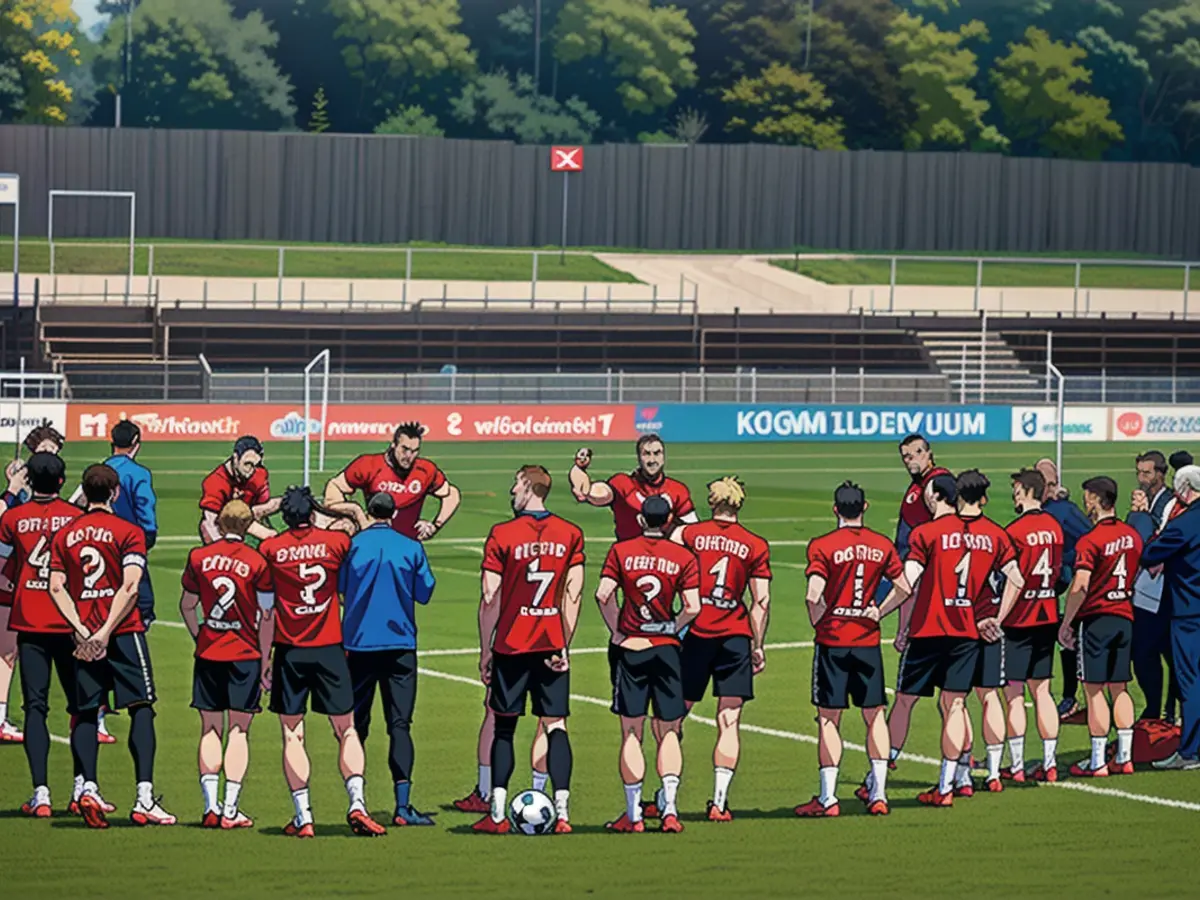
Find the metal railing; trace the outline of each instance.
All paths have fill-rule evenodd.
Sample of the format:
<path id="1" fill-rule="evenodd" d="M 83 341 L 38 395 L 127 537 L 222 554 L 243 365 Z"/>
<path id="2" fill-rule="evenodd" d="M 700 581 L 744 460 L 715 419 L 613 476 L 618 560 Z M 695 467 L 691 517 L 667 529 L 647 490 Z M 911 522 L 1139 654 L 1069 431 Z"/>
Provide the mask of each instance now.
<path id="1" fill-rule="evenodd" d="M 65 398 L 65 381 L 62 375 L 32 372 L 0 372 L 0 399 L 17 399 L 22 397 L 27 400 L 60 400 Z"/>

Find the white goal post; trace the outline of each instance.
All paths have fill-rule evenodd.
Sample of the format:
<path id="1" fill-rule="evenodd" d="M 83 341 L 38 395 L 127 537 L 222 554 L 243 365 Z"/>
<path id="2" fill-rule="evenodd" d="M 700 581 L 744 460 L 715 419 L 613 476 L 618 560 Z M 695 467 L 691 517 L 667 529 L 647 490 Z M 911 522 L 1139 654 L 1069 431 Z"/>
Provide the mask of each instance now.
<path id="1" fill-rule="evenodd" d="M 311 464 L 312 380 L 314 370 L 319 364 L 323 366 L 320 414 L 320 425 L 318 471 L 323 473 L 325 466 L 325 453 L 330 373 L 330 351 L 327 347 L 307 364 L 304 370 L 304 433 L 303 464 L 304 486 L 310 486 Z"/>
<path id="2" fill-rule="evenodd" d="M 1060 485 L 1064 483 L 1064 477 L 1062 469 L 1063 463 L 1063 437 L 1065 425 L 1065 378 L 1057 367 L 1047 360 L 1047 375 L 1048 381 L 1051 376 L 1057 380 L 1056 433 L 1055 437 L 1056 449 L 1056 464 Z"/>
<path id="3" fill-rule="evenodd" d="M 50 275 L 53 279 L 55 272 L 54 213 L 56 197 L 67 197 L 115 199 L 129 200 L 128 268 L 126 275 L 125 295 L 127 300 L 131 292 L 135 261 L 136 207 L 136 192 L 128 191 L 78 190 L 60 189 L 51 189 L 48 193 L 48 235 L 50 262 Z"/>

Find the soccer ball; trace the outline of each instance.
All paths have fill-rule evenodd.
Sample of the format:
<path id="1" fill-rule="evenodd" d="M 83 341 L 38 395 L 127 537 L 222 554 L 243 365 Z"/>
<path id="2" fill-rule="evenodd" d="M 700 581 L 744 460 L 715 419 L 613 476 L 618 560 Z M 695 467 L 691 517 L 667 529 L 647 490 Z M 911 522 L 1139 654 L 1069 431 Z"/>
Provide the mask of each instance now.
<path id="1" fill-rule="evenodd" d="M 518 793 L 511 802 L 509 812 L 509 821 L 516 832 L 526 835 L 544 835 L 552 832 L 557 818 L 557 814 L 552 800 L 544 793 L 530 789 Z"/>

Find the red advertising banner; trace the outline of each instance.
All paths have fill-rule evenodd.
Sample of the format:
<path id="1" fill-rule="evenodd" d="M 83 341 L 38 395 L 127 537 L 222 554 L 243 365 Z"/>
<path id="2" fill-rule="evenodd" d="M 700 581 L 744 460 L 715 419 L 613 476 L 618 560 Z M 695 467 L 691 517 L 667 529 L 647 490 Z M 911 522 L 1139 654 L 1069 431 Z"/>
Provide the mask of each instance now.
<path id="1" fill-rule="evenodd" d="M 483 441 L 618 441 L 638 439 L 633 405 L 461 405 L 338 405 L 328 408 L 327 441 L 390 441 L 397 423 L 417 420 L 425 427 L 428 440 L 450 442 Z M 112 426 L 122 419 L 131 419 L 141 427 L 146 440 L 194 441 L 199 440 L 232 441 L 243 434 L 253 434 L 263 440 L 302 440 L 306 429 L 302 407 L 291 405 L 237 404 L 69 404 L 67 408 L 67 440 L 105 440 Z M 317 438 L 323 429 L 316 404 L 306 430 Z"/>

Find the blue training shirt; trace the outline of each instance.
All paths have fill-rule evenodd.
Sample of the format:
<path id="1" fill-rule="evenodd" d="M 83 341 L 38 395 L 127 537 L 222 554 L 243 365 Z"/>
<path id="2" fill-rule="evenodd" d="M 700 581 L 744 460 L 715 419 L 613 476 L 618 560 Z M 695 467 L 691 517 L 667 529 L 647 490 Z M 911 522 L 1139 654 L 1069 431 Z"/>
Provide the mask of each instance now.
<path id="1" fill-rule="evenodd" d="M 113 504 L 113 511 L 117 516 L 142 528 L 146 535 L 148 548 L 154 545 L 157 536 L 156 500 L 150 471 L 130 457 L 123 455 L 113 455 L 104 463 L 116 471 L 120 480 L 120 488 L 117 499 Z"/>
<path id="2" fill-rule="evenodd" d="M 352 651 L 416 650 L 417 627 L 414 614 L 415 604 L 428 604 L 436 584 L 424 548 L 420 543 L 393 530 L 389 522 L 372 524 L 352 539 L 350 552 L 339 571 L 339 589 L 344 599 L 343 631 L 345 649 Z"/>
<path id="3" fill-rule="evenodd" d="M 1200 504 L 1189 507 L 1165 526 L 1163 530 L 1146 543 L 1141 557 L 1142 565 L 1148 569 L 1162 564 L 1164 577 L 1161 610 L 1167 612 L 1174 618 L 1200 618 Z"/>

